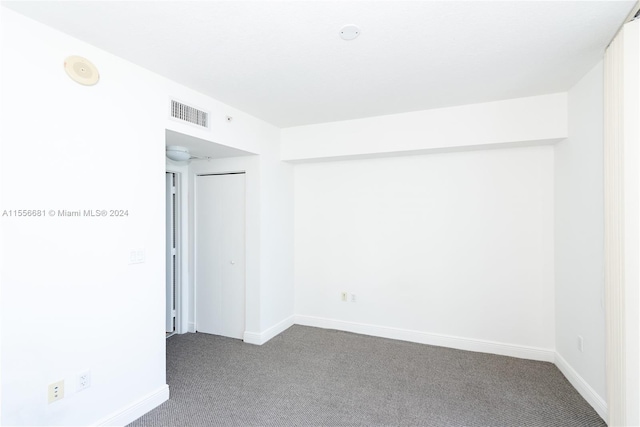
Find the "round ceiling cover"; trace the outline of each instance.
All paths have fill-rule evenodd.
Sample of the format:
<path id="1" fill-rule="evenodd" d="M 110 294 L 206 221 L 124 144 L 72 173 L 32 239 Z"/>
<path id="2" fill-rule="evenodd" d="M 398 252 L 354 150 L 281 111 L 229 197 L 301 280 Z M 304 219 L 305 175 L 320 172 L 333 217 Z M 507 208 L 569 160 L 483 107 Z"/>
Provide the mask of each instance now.
<path id="1" fill-rule="evenodd" d="M 99 79 L 99 74 L 97 69 L 88 59 L 78 56 L 70 56 L 65 59 L 64 68 L 69 77 L 80 84 L 88 86 L 95 85 Z"/>
<path id="2" fill-rule="evenodd" d="M 360 29 L 356 25 L 350 24 L 351 25 L 346 25 L 340 29 L 340 37 L 345 40 L 352 40 L 356 38 L 360 33 Z"/>
<path id="3" fill-rule="evenodd" d="M 185 161 L 190 160 L 191 156 L 187 147 L 180 146 L 174 145 L 170 145 L 166 147 L 166 156 L 170 159 L 176 161 Z"/>

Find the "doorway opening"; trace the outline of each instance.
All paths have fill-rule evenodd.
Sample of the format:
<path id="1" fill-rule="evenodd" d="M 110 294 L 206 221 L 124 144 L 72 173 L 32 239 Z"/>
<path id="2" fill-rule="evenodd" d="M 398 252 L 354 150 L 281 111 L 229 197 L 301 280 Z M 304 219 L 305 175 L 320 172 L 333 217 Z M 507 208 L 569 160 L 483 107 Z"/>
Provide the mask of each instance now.
<path id="1" fill-rule="evenodd" d="M 166 171 L 166 287 L 165 326 L 166 338 L 175 334 L 180 328 L 180 319 L 179 312 L 181 292 L 180 288 L 180 253 L 179 249 L 180 233 L 179 209 L 180 205 L 180 173 L 172 172 Z"/>

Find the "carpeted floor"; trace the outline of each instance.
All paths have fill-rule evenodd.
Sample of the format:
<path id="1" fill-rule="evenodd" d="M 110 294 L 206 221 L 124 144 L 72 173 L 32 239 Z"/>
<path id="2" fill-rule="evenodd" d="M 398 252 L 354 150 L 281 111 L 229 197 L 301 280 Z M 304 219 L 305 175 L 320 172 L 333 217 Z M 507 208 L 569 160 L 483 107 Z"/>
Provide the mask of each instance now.
<path id="1" fill-rule="evenodd" d="M 129 426 L 291 426 L 321 425 L 326 426 L 362 425 L 461 426 L 606 426 L 604 422 L 568 382 L 554 364 L 450 349 L 295 325 L 262 346 L 246 344 L 238 340 L 204 334 L 175 335 L 167 340 L 167 377 L 171 399 Z"/>

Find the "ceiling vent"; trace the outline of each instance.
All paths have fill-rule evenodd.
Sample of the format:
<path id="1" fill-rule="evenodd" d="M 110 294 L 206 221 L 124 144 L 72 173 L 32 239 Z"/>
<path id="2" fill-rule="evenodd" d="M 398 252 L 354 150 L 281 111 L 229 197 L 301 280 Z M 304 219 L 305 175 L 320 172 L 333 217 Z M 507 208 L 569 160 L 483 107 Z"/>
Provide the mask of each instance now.
<path id="1" fill-rule="evenodd" d="M 171 117 L 183 121 L 202 127 L 207 128 L 209 127 L 209 113 L 206 112 L 182 103 L 175 100 L 171 100 Z"/>

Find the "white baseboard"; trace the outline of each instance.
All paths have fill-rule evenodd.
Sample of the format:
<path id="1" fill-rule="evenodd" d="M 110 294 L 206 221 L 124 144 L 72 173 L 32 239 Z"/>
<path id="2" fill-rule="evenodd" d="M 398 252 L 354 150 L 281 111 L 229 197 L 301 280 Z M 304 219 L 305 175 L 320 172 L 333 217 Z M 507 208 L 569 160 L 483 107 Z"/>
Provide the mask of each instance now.
<path id="1" fill-rule="evenodd" d="M 608 414 L 608 407 L 606 402 L 573 368 L 559 353 L 556 352 L 555 363 L 558 368 L 573 386 L 580 394 L 606 422 Z"/>
<path id="2" fill-rule="evenodd" d="M 547 349 L 509 344 L 483 340 L 472 339 L 446 335 L 429 333 L 418 331 L 351 322 L 309 316 L 295 315 L 295 323 L 301 325 L 352 332 L 367 335 L 445 347 L 478 352 L 489 353 L 533 360 L 551 362 L 555 362 L 555 350 Z"/>
<path id="3" fill-rule="evenodd" d="M 126 426 L 158 406 L 169 399 L 169 387 L 165 383 L 165 385 L 144 397 L 128 405 L 112 415 L 105 418 L 96 424 L 98 426 Z"/>
<path id="4" fill-rule="evenodd" d="M 188 332 L 191 333 L 195 333 L 196 331 L 195 323 L 193 322 L 189 322 L 188 325 Z"/>
<path id="5" fill-rule="evenodd" d="M 275 325 L 259 333 L 251 332 L 245 332 L 243 338 L 244 342 L 257 345 L 261 345 L 267 342 L 271 339 L 290 327 L 294 324 L 294 320 L 295 316 L 291 316 L 286 318 L 279 322 Z"/>

